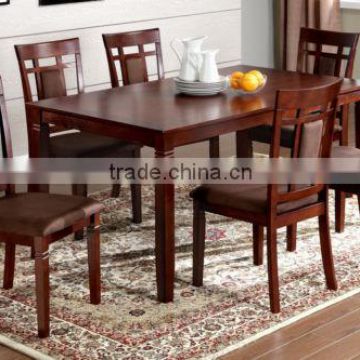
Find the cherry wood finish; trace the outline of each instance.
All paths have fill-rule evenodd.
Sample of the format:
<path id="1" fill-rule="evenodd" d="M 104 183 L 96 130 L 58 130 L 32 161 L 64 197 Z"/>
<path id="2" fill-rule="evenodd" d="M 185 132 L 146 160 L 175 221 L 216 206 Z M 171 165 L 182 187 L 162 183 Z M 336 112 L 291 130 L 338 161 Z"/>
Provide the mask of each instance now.
<path id="1" fill-rule="evenodd" d="M 359 37 L 359 33 L 350 33 L 330 31 L 308 28 L 301 28 L 298 50 L 297 72 L 303 72 L 324 75 L 330 75 L 338 77 L 352 78 L 356 53 Z M 341 145 L 347 146 L 349 142 L 348 136 L 349 130 L 348 119 L 349 121 L 349 105 L 342 105 L 338 113 L 339 123 L 335 128 L 334 137 L 334 141 L 339 141 Z M 345 193 L 336 193 L 336 231 L 342 232 L 345 216 Z M 287 229 L 287 233 L 288 243 L 287 247 L 289 251 L 296 251 L 296 223 Z M 242 133 L 237 135 L 238 142 L 251 147 L 245 152 L 238 148 L 238 156 L 252 155 L 252 144 L 245 140 L 247 134 Z M 266 136 L 256 136 L 256 131 L 252 140 L 259 141 L 263 141 Z M 270 144 L 270 138 L 266 140 Z M 293 133 L 292 137 L 296 136 Z"/>
<path id="2" fill-rule="evenodd" d="M 357 195 L 360 211 L 360 184 L 333 184 L 329 187 L 335 190 L 335 226 L 336 231 L 342 233 L 345 229 L 345 212 L 346 198 L 352 195 Z M 345 161 L 351 161 L 356 162 L 360 160 L 360 149 L 350 146 L 337 146 L 333 147 L 332 156 L 333 158 L 338 159 Z"/>
<path id="3" fill-rule="evenodd" d="M 336 290 L 337 286 L 331 248 L 328 214 L 328 188 L 325 184 L 304 185 L 300 187 L 290 184 L 285 192 L 281 191 L 279 186 L 271 183 L 267 188 L 267 205 L 265 210 L 247 210 L 241 207 L 235 208 L 216 198 L 222 197 L 224 189 L 227 185 L 223 185 L 223 189 L 217 192 L 218 187 L 214 189 L 214 194 L 208 198 L 205 192 L 211 192 L 212 185 L 201 186 L 191 193 L 194 200 L 194 225 L 193 238 L 194 244 L 193 267 L 193 285 L 202 287 L 203 281 L 205 238 L 205 212 L 210 212 L 252 223 L 254 227 L 254 238 L 260 242 L 254 246 L 255 264 L 262 264 L 263 227 L 267 227 L 267 248 L 270 302 L 271 312 L 278 313 L 280 309 L 279 281 L 277 263 L 277 229 L 287 225 L 314 217 L 319 217 L 319 227 L 322 256 L 327 285 L 329 289 Z M 341 85 L 341 81 L 337 81 L 332 85 L 306 90 L 279 90 L 277 93 L 273 125 L 273 133 L 270 154 L 272 158 L 280 158 L 281 128 L 285 125 L 291 125 L 295 127 L 296 136 L 291 153 L 293 158 L 299 158 L 309 143 L 302 140 L 302 135 L 305 131 L 313 137 L 308 141 L 319 142 L 319 149 L 314 150 L 314 157 L 328 158 L 330 155 L 337 104 L 338 93 Z M 282 205 L 303 200 L 316 196 L 310 203 L 305 203 L 289 210 L 280 210 Z M 317 123 L 321 124 L 321 132 L 312 130 Z M 308 110 L 318 108 L 317 114 L 313 114 Z M 242 189 L 246 193 L 246 184 Z M 238 201 L 242 201 L 240 193 Z M 290 118 L 289 114 L 296 114 Z"/>
<path id="4" fill-rule="evenodd" d="M 308 73 L 322 75 L 327 75 L 345 78 L 352 78 L 357 46 L 360 34 L 356 33 L 348 33 L 322 30 L 310 28 L 301 28 L 298 49 L 297 71 L 301 73 Z M 349 106 L 344 104 L 340 109 L 338 115 L 340 123 L 335 127 L 334 140 L 339 140 L 341 145 L 348 146 L 348 128 Z M 253 140 L 270 143 L 271 139 L 264 135 L 260 136 L 255 131 Z M 238 157 L 243 157 L 246 153 L 238 151 Z M 239 142 L 243 142 L 243 138 L 238 135 Z M 251 154 L 251 148 L 246 152 Z"/>
<path id="5" fill-rule="evenodd" d="M 341 77 L 351 78 L 353 74 L 356 50 L 360 34 L 356 33 L 337 32 L 310 28 L 301 28 L 298 52 L 297 71 L 303 72 Z"/>
<path id="6" fill-rule="evenodd" d="M 157 73 L 152 76 L 162 81 L 165 77 L 161 44 L 160 30 L 157 28 L 151 29 L 111 34 L 103 34 L 103 39 L 106 51 L 109 68 L 112 87 L 120 87 L 119 73 L 115 63 L 119 62 L 120 66 L 121 78 L 124 85 L 128 85 L 138 83 L 148 82 L 150 77 L 147 66 L 147 58 L 156 57 L 156 63 Z M 214 137 L 209 140 L 209 156 L 212 158 L 219 158 L 220 154 L 220 141 L 219 137 Z M 126 48 L 133 48 L 137 48 L 136 52 L 127 53 Z M 154 50 L 145 50 L 145 46 L 154 45 Z"/>
<path id="7" fill-rule="evenodd" d="M 160 29 L 148 29 L 144 30 L 118 33 L 106 34 L 102 35 L 108 63 L 111 82 L 113 88 L 121 87 L 121 80 L 123 85 L 127 86 L 132 84 L 148 82 L 150 78 L 147 63 L 147 59 L 155 57 L 157 73 L 156 76 L 158 80 L 164 79 L 164 69 L 161 45 L 160 33 Z M 133 211 L 137 214 L 133 217 L 141 220 L 141 207 L 136 205 L 136 199 L 141 199 L 141 185 L 134 183 L 131 187 L 133 203 Z M 145 47 L 150 45 L 154 46 L 154 50 L 146 50 Z M 142 155 L 139 147 L 138 154 L 138 158 Z M 120 75 L 117 68 L 117 61 L 119 64 Z M 132 49 L 130 53 L 127 52 L 128 47 Z M 117 195 L 114 190 L 112 195 Z M 132 50 L 135 48 L 135 52 Z"/>
<path id="8" fill-rule="evenodd" d="M 30 128 L 29 151 L 31 157 L 41 157 L 41 151 L 48 146 L 47 137 L 49 125 L 54 122 L 63 126 L 101 134 L 114 136 L 129 141 L 135 141 L 154 148 L 157 155 L 163 157 L 172 156 L 176 147 L 204 141 L 210 138 L 266 124 L 272 125 L 276 91 L 280 88 L 306 88 L 327 85 L 335 81 L 333 77 L 278 71 L 264 68 L 260 70 L 269 76 L 268 85 L 258 95 L 241 97 L 228 93 L 206 98 L 197 98 L 181 95 L 175 95 L 175 87 L 172 79 L 132 85 L 95 92 L 45 100 L 25 104 Z M 157 210 L 156 217 L 156 249 L 158 296 L 159 300 L 165 302 L 173 301 L 174 257 L 174 186 L 170 184 L 158 184 L 156 188 L 155 201 Z M 360 101 L 360 81 L 345 79 L 339 97 L 339 105 Z M 239 66 L 223 69 L 222 74 L 227 75 L 236 70 L 249 71 L 252 67 Z M 40 148 L 39 137 L 44 137 Z M 148 110 L 156 107 L 157 112 Z"/>
<path id="9" fill-rule="evenodd" d="M 298 54 L 297 71 L 318 74 L 332 75 L 338 77 L 352 78 L 357 48 L 359 37 L 359 33 L 352 33 L 338 32 L 306 28 L 301 28 Z M 348 145 L 348 124 L 349 106 L 343 106 L 340 111 L 340 120 L 341 130 L 334 134 L 335 140 L 340 140 L 341 145 Z"/>
<path id="10" fill-rule="evenodd" d="M 38 331 L 39 337 L 45 337 L 49 336 L 50 330 L 50 307 L 49 303 L 50 299 L 49 270 L 49 245 L 54 242 L 85 227 L 89 229 L 88 243 L 89 261 L 90 301 L 93 304 L 99 304 L 101 299 L 100 274 L 100 253 L 99 230 L 100 214 L 97 212 L 87 218 L 84 214 L 83 219 L 78 220 L 71 225 L 45 236 L 39 237 L 34 237 L 21 228 L 16 229 L 16 234 L 0 229 L 0 242 L 5 243 L 5 253 L 3 285 L 4 289 L 11 289 L 13 286 L 15 267 L 15 257 L 16 245 L 29 246 L 34 250 L 35 264 L 36 291 L 37 307 Z M 2 158 L 8 158 L 12 157 L 12 151 L 11 140 L 1 81 L 0 77 L 0 127 L 2 143 Z M 13 186 L 7 185 L 2 189 L 5 190 L 5 198 L 1 199 L 2 204 L 15 196 L 15 191 Z M 34 213 L 33 218 L 34 224 L 38 219 L 38 214 Z M 65 213 L 60 216 L 66 217 L 71 215 Z M 71 196 L 67 197 L 70 201 Z M 69 208 L 69 212 L 73 210 Z"/>
<path id="11" fill-rule="evenodd" d="M 127 32 L 110 34 L 103 34 L 103 39 L 105 47 L 109 68 L 112 87 L 120 87 L 120 79 L 116 65 L 117 61 L 120 64 L 121 78 L 123 85 L 128 85 L 136 83 L 149 82 L 149 74 L 147 66 L 147 59 L 155 56 L 157 72 L 156 76 L 158 80 L 164 79 L 164 69 L 161 45 L 160 33 L 160 29 L 149 29 L 145 30 Z M 154 45 L 154 50 L 146 50 L 145 46 Z M 135 47 L 136 52 L 130 50 Z M 125 50 L 129 47 L 129 51 Z"/>
<path id="12" fill-rule="evenodd" d="M 79 38 L 70 39 L 40 43 L 21 45 L 16 45 L 15 50 L 17 55 L 21 77 L 25 102 L 33 101 L 37 98 L 38 100 L 67 95 L 66 76 L 66 71 L 75 71 L 76 76 L 77 92 L 84 93 L 84 80 L 81 57 Z M 133 221 L 136 223 L 141 223 L 141 193 L 138 186 L 134 185 L 132 187 L 133 211 Z M 81 185 L 77 184 L 72 187 L 73 195 L 87 196 L 87 185 Z M 134 149 L 130 151 L 124 149 L 124 157 L 139 157 L 140 147 L 134 145 Z M 50 133 L 61 132 L 64 128 L 53 124 L 50 128 Z M 84 156 L 89 157 L 98 157 L 97 152 L 89 149 Z M 119 197 L 120 185 L 114 185 L 112 194 Z M 115 157 L 119 156 L 119 150 L 117 149 L 112 152 L 108 150 L 108 157 Z M 74 236 L 80 240 L 83 236 L 83 232 L 81 231 Z M 61 134 L 62 139 L 66 142 L 70 135 Z M 55 153 L 55 157 L 68 157 L 63 153 Z M 35 88 L 32 87 L 32 75 L 35 77 L 34 82 Z M 123 145 L 119 143 L 119 147 Z M 74 153 L 74 157 L 78 156 Z M 49 150 L 46 154 L 43 155 L 49 154 Z"/>
<path id="13" fill-rule="evenodd" d="M 348 33 L 302 28 L 300 36 L 298 55 L 297 71 L 304 71 L 319 74 L 326 74 L 341 77 L 352 78 L 357 48 L 359 37 L 359 33 Z M 349 136 L 349 104 L 341 107 L 338 114 L 340 121 L 340 129 L 334 133 L 334 140 L 340 142 L 340 145 L 347 146 L 349 143 L 348 134 Z M 336 189 L 335 199 L 336 215 L 335 224 L 335 228 L 338 233 L 344 231 L 346 193 Z M 296 251 L 296 224 L 288 228 L 288 251 Z"/>

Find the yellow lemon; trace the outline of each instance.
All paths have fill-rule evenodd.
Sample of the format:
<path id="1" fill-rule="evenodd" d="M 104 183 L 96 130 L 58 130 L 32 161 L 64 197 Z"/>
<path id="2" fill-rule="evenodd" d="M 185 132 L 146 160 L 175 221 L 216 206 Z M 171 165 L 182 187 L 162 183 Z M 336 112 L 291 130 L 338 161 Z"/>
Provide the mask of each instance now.
<path id="1" fill-rule="evenodd" d="M 252 92 L 256 90 L 259 86 L 260 85 L 258 79 L 255 75 L 251 74 L 248 73 L 247 75 L 246 73 L 242 79 L 241 84 L 242 89 L 247 92 Z"/>
<path id="2" fill-rule="evenodd" d="M 253 71 L 248 72 L 248 74 L 252 74 L 252 75 L 256 76 L 257 80 L 258 78 L 259 86 L 260 86 L 264 84 L 265 80 L 263 75 L 260 71 L 256 70 L 251 70 Z"/>
<path id="3" fill-rule="evenodd" d="M 232 79 L 239 79 L 239 80 L 243 78 L 244 74 L 243 72 L 237 71 L 238 72 L 234 72 L 231 76 Z"/>

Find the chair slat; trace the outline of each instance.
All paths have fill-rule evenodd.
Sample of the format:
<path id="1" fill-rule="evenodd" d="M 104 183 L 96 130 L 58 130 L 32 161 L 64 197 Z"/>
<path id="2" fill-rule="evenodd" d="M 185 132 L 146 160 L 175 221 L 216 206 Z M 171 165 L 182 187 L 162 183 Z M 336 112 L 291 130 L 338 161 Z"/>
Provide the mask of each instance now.
<path id="1" fill-rule="evenodd" d="M 157 73 L 158 79 L 164 79 L 164 69 L 161 48 L 160 33 L 159 29 L 151 29 L 147 30 L 137 31 L 113 34 L 103 34 L 103 39 L 106 51 L 110 73 L 111 81 L 113 87 L 119 87 L 119 75 L 116 66 L 116 62 L 120 63 L 121 75 L 124 85 L 128 85 L 132 83 L 145 82 L 149 80 L 149 75 L 147 67 L 146 59 L 152 56 L 156 56 Z M 138 50 L 138 53 L 125 54 L 124 48 L 137 46 Z M 145 51 L 145 46 L 150 44 L 155 44 L 155 50 L 151 51 Z M 118 49 L 118 55 L 113 55 L 113 49 Z"/>

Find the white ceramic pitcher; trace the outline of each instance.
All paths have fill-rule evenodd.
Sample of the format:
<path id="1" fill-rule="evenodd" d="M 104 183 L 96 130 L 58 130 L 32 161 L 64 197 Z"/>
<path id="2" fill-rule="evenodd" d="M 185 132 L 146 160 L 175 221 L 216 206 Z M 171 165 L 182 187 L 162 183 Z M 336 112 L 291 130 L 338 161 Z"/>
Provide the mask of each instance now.
<path id="1" fill-rule="evenodd" d="M 201 65 L 199 76 L 199 80 L 202 82 L 210 83 L 219 81 L 220 78 L 218 68 L 216 61 L 216 55 L 218 54 L 219 50 L 220 49 L 208 50 L 202 52 L 201 55 L 202 56 Z"/>
<path id="2" fill-rule="evenodd" d="M 181 67 L 179 78 L 185 81 L 199 81 L 199 71 L 200 71 L 202 55 L 201 56 L 203 42 L 207 39 L 207 36 L 202 36 L 200 37 L 181 39 L 175 39 L 171 42 L 171 46 L 180 61 Z M 181 43 L 184 49 L 182 55 L 180 52 L 175 46 L 176 43 Z"/>

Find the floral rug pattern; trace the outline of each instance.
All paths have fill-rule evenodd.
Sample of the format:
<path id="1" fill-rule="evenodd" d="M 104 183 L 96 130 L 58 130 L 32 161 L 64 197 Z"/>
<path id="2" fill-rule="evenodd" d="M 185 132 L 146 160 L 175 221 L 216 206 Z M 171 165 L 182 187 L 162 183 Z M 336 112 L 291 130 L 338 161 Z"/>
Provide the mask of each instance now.
<path id="1" fill-rule="evenodd" d="M 297 253 L 286 253 L 285 232 L 281 229 L 278 240 L 282 309 L 281 315 L 272 315 L 269 310 L 266 266 L 254 267 L 252 261 L 252 238 L 251 225 L 208 214 L 204 288 L 196 288 L 191 285 L 192 263 L 192 203 L 189 197 L 189 188 L 177 188 L 176 211 L 176 267 L 175 302 L 170 304 L 159 304 L 156 299 L 154 248 L 154 218 L 153 187 L 143 187 L 143 204 L 144 222 L 138 226 L 130 223 L 130 202 L 128 189 L 123 189 L 120 199 L 113 199 L 105 192 L 96 195 L 106 206 L 102 219 L 102 305 L 89 305 L 86 241 L 72 241 L 71 237 L 53 244 L 50 254 L 51 275 L 51 338 L 38 340 L 36 330 L 36 312 L 34 292 L 34 263 L 29 257 L 29 249 L 18 246 L 14 289 L 7 291 L 0 289 L 0 334 L 56 359 L 130 359 L 135 360 L 154 359 L 198 359 L 207 357 L 316 306 L 357 288 L 360 283 L 360 222 L 356 198 L 347 200 L 346 233 L 332 235 L 339 290 L 335 292 L 326 291 L 321 261 L 317 223 L 316 219 L 299 224 Z M 0 263 L 3 264 L 4 249 L 0 246 Z M 3 270 L 1 265 L 0 274 L 1 279 Z"/>

